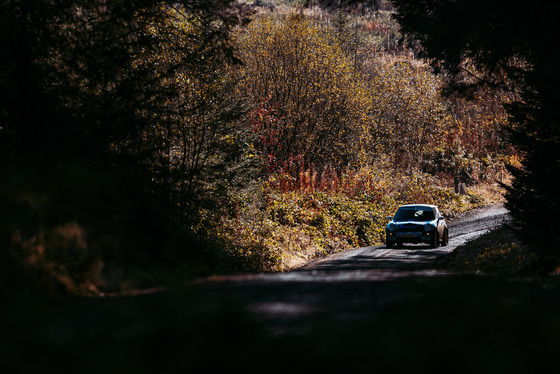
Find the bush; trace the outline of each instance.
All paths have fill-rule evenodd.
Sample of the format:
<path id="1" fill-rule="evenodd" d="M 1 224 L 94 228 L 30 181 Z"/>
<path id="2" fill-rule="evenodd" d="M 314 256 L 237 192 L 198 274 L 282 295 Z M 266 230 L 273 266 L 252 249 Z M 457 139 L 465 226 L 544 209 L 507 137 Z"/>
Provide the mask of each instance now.
<path id="1" fill-rule="evenodd" d="M 443 257 L 438 260 L 442 266 L 452 270 L 469 271 L 481 271 L 489 273 L 516 274 L 539 272 L 537 258 L 534 252 L 528 247 L 522 243 L 515 230 L 511 226 L 505 225 L 493 231 L 469 242 L 464 245 L 459 247 L 452 253 Z"/>

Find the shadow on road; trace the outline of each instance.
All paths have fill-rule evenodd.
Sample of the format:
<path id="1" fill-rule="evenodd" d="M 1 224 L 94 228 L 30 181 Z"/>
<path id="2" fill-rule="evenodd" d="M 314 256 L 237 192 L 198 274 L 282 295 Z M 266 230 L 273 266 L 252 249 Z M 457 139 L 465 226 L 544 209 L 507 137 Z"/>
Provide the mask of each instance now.
<path id="1" fill-rule="evenodd" d="M 456 373 L 512 373 L 543 372 L 556 362 L 560 346 L 559 296 L 560 282 L 556 279 L 515 279 L 468 275 L 410 276 L 372 280 L 361 266 L 362 278 L 355 276 L 344 278 L 343 274 L 359 272 L 303 271 L 296 277 L 276 275 L 201 282 L 179 287 L 155 294 L 113 299 L 80 300 L 36 309 L 21 307 L 3 311 L 4 316 L 11 311 L 11 323 L 3 325 L 1 353 L 3 372 L 81 372 L 94 373 L 124 371 L 138 373 L 169 372 L 213 372 L 239 370 L 246 372 L 430 372 L 444 370 Z"/>
<path id="2" fill-rule="evenodd" d="M 410 245 L 391 249 L 381 246 L 362 249 L 351 256 L 344 256 L 332 260 L 320 261 L 306 268 L 308 269 L 340 271 L 371 270 L 384 270 L 388 269 L 402 271 L 404 276 L 406 271 L 413 271 L 433 269 L 433 263 L 435 259 L 448 251 L 444 249 L 433 249 L 427 246 L 415 245 Z"/>

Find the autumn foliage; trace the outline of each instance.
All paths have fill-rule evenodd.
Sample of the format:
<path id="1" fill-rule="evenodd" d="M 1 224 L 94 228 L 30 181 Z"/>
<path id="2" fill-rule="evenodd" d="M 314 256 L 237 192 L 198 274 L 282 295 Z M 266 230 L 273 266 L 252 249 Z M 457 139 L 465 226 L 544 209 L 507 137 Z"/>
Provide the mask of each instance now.
<path id="1" fill-rule="evenodd" d="M 251 262 L 251 270 L 282 270 L 297 266 L 315 257 L 358 246 L 371 245 L 381 241 L 385 219 L 401 203 L 420 202 L 437 204 L 449 216 L 484 203 L 481 195 L 458 196 L 451 191 L 453 177 L 458 177 L 469 183 L 503 181 L 503 160 L 516 156 L 505 140 L 499 128 L 508 121 L 502 106 L 512 97 L 496 95 L 481 87 L 470 97 L 443 94 L 446 77 L 433 73 L 428 66 L 406 54 L 380 52 L 378 45 L 362 36 L 384 31 L 370 28 L 371 22 L 364 18 L 352 29 L 341 16 L 299 11 L 298 12 L 258 14 L 249 26 L 240 30 L 237 37 L 241 59 L 239 93 L 256 104 L 248 116 L 248 125 L 255 135 L 250 156 L 261 161 L 259 189 L 238 194 L 236 212 L 232 218 L 221 218 L 225 231 L 219 231 L 235 245 L 234 257 L 259 259 Z"/>

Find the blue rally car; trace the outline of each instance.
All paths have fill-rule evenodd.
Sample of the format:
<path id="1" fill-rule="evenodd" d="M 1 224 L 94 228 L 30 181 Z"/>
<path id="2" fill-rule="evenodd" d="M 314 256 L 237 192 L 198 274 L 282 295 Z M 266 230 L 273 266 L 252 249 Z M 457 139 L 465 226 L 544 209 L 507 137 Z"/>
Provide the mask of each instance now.
<path id="1" fill-rule="evenodd" d="M 388 217 L 389 222 L 386 227 L 386 246 L 389 248 L 395 245 L 399 246 L 405 243 L 425 243 L 429 244 L 431 248 L 437 248 L 440 244 L 445 247 L 448 243 L 448 228 L 445 219 L 440 214 L 437 206 L 420 204 L 400 206 L 393 217 Z"/>

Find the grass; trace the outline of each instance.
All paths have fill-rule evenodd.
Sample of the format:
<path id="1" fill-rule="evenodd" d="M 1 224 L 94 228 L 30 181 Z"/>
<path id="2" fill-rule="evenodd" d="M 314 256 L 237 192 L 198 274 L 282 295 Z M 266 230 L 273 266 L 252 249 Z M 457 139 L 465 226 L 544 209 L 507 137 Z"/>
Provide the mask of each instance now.
<path id="1" fill-rule="evenodd" d="M 514 228 L 507 224 L 492 231 L 457 248 L 453 252 L 438 259 L 439 266 L 452 270 L 471 272 L 481 272 L 493 274 L 516 275 L 525 274 L 534 272 L 537 264 L 537 257 L 519 238 Z"/>

